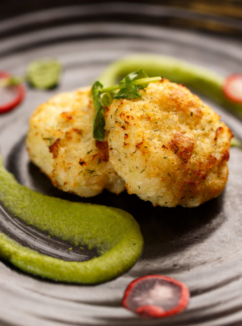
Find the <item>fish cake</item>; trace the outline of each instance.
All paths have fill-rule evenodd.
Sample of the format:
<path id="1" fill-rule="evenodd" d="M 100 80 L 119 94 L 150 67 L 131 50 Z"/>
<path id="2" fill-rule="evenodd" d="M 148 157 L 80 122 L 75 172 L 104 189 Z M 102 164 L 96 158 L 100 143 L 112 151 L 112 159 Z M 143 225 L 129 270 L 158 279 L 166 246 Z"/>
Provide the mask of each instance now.
<path id="1" fill-rule="evenodd" d="M 39 106 L 34 112 L 30 119 L 28 132 L 26 143 L 30 159 L 37 166 L 47 175 L 55 186 L 64 191 L 74 193 L 80 196 L 87 197 L 95 196 L 100 193 L 105 189 L 117 194 L 125 189 L 123 180 L 115 171 L 109 161 L 109 154 L 107 142 L 99 142 L 94 140 L 92 135 L 93 127 L 94 110 L 90 87 L 75 91 L 56 95 L 47 102 Z"/>
<path id="2" fill-rule="evenodd" d="M 150 202 L 154 205 L 173 207 L 179 205 L 187 207 L 195 207 L 219 195 L 225 187 L 228 177 L 228 171 L 227 162 L 229 158 L 230 143 L 232 136 L 230 129 L 221 121 L 219 116 L 207 105 L 185 87 L 164 79 L 159 82 L 149 84 L 144 90 L 139 90 L 143 98 L 133 99 L 115 99 L 106 111 L 106 126 L 109 149 L 109 158 L 116 172 L 125 180 L 128 193 L 137 195 L 142 199 Z"/>

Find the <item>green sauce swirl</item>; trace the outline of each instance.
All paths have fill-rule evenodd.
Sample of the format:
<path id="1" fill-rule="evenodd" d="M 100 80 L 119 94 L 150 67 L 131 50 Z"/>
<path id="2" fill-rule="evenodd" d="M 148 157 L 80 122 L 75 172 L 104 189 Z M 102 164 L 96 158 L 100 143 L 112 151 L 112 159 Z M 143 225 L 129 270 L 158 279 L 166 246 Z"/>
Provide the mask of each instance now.
<path id="1" fill-rule="evenodd" d="M 65 200 L 49 197 L 35 192 L 19 184 L 10 173 L 6 171 L 0 157 L 0 201 L 9 212 L 23 221 L 28 225 L 32 225 L 41 230 L 46 231 L 51 235 L 67 241 L 75 246 L 86 245 L 89 249 L 96 248 L 100 256 L 84 262 L 71 262 L 47 256 L 19 244 L 4 234 L 0 232 L 0 256 L 26 272 L 59 281 L 79 283 L 92 284 L 107 281 L 121 274 L 130 268 L 137 260 L 142 252 L 143 244 L 143 239 L 138 224 L 132 216 L 126 212 L 118 209 L 97 205 L 70 202 Z"/>

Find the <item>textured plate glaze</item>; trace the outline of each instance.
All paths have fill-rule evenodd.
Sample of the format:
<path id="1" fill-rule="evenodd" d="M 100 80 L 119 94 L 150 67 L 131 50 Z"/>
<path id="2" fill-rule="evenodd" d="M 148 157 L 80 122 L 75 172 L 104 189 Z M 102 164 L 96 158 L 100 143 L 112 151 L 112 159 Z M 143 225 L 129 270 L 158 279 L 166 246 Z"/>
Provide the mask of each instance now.
<path id="1" fill-rule="evenodd" d="M 234 148 L 231 151 L 229 180 L 225 190 L 221 196 L 195 209 L 178 208 L 174 209 L 160 208 L 153 208 L 151 204 L 140 200 L 135 196 L 129 196 L 125 193 L 118 196 L 105 192 L 101 195 L 84 201 L 118 207 L 130 212 L 139 221 L 145 242 L 144 251 L 140 260 L 129 272 L 110 282 L 94 286 L 80 286 L 56 283 L 33 277 L 18 270 L 8 263 L 0 262 L 0 325 L 36 326 L 41 325 L 53 326 L 58 325 L 175 325 L 214 326 L 242 324 L 242 188 L 242 177 L 241 170 L 242 152 Z M 129 5 L 128 13 L 137 19 L 137 24 L 128 24 L 123 21 L 127 16 L 119 16 L 119 22 L 115 21 L 120 8 L 103 4 L 54 9 L 28 15 L 0 23 L 0 58 L 1 68 L 16 74 L 23 74 L 29 61 L 41 57 L 56 57 L 65 65 L 60 87 L 47 91 L 28 89 L 26 100 L 15 110 L 0 116 L 0 147 L 6 167 L 13 173 L 20 183 L 42 193 L 75 201 L 82 201 L 82 199 L 59 191 L 52 186 L 50 182 L 28 159 L 25 148 L 24 141 L 28 127 L 28 118 L 37 106 L 58 92 L 66 91 L 90 84 L 111 61 L 131 53 L 157 53 L 174 56 L 212 69 L 224 75 L 241 70 L 242 64 L 242 44 L 237 41 L 224 38 L 217 38 L 199 33 L 156 26 L 151 26 L 152 20 L 166 15 L 161 8 L 147 5 Z M 125 288 L 134 278 L 154 273 L 167 275 L 185 283 L 189 287 L 192 296 L 189 307 L 183 314 L 164 320 L 142 320 L 137 316 L 122 308 L 121 301 Z M 25 245 L 50 255 L 68 260 L 87 260 L 94 254 L 87 251 L 68 251 L 69 245 L 57 239 L 49 239 L 45 234 L 18 221 L 0 209 L 0 229 Z M 222 117 L 238 137 L 242 139 L 242 123 L 238 119 L 214 104 L 209 103 Z M 172 9 L 168 14 L 172 16 Z"/>

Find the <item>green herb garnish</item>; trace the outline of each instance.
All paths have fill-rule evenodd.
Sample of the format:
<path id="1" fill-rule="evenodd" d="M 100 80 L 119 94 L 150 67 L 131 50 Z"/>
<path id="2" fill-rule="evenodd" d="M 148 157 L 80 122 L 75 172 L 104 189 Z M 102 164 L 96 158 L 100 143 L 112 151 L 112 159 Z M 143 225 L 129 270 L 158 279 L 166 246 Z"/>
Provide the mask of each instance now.
<path id="1" fill-rule="evenodd" d="M 120 89 L 116 95 L 113 97 L 117 99 L 122 98 L 133 99 L 142 97 L 141 96 L 141 95 L 138 91 L 138 90 L 143 88 L 148 85 L 137 85 L 134 81 L 136 80 L 145 78 L 145 80 L 148 76 L 141 68 L 139 71 L 132 73 L 131 73 L 121 80 L 120 84 L 119 82 Z"/>
<path id="2" fill-rule="evenodd" d="M 103 141 L 105 137 L 105 107 L 111 104 L 114 99 L 118 99 L 122 98 L 131 99 L 141 98 L 142 95 L 139 92 L 140 89 L 144 89 L 149 83 L 159 81 L 161 80 L 161 77 L 153 77 L 149 78 L 145 72 L 141 69 L 136 72 L 132 72 L 122 79 L 119 84 L 110 87 L 104 88 L 102 84 L 98 81 L 95 82 L 92 87 L 92 92 L 93 102 L 95 110 L 95 115 L 93 123 L 93 137 L 99 141 Z"/>
<path id="3" fill-rule="evenodd" d="M 95 113 L 93 125 L 93 135 L 94 139 L 96 139 L 100 141 L 103 141 L 105 137 L 105 129 L 104 131 L 105 123 L 105 116 L 104 118 L 105 111 L 104 107 L 101 102 L 101 91 L 103 87 L 104 86 L 98 81 L 93 84 L 92 89 L 93 105 L 94 103 Z"/>

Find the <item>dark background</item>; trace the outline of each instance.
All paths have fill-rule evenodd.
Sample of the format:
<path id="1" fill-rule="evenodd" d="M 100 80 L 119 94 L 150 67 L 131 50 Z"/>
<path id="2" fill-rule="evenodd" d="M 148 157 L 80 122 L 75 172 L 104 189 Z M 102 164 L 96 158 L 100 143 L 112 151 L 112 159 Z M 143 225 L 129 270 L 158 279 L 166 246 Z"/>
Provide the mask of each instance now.
<path id="1" fill-rule="evenodd" d="M 76 0 L 0 0 L 0 20 L 11 18 L 24 13 L 28 13 L 41 10 L 48 8 L 52 8 L 75 5 L 83 5 L 93 3 L 99 4 L 104 2 L 112 6 L 115 5 L 120 6 L 120 14 L 112 16 L 108 15 L 105 17 L 109 21 L 118 21 L 122 14 L 122 22 L 125 14 L 125 20 L 130 23 L 133 21 L 142 21 L 142 17 L 133 16 L 128 13 L 128 6 L 134 3 L 153 4 L 159 6 L 161 10 L 167 11 L 163 19 L 152 19 L 149 23 L 164 26 L 181 27 L 191 29 L 201 30 L 219 34 L 229 34 L 236 37 L 242 37 L 242 0 L 185 0 L 181 1 L 177 0 L 150 0 L 114 1 L 106 0 L 107 1 L 98 0 L 94 1 Z M 233 23 L 232 26 L 226 26 L 226 22 Z M 177 13 L 177 17 L 174 18 L 174 13 Z"/>

